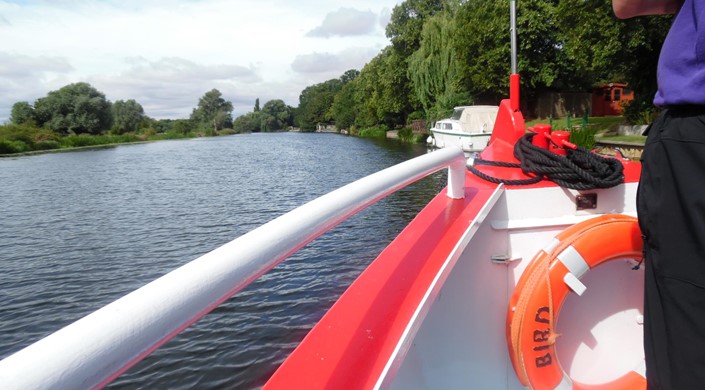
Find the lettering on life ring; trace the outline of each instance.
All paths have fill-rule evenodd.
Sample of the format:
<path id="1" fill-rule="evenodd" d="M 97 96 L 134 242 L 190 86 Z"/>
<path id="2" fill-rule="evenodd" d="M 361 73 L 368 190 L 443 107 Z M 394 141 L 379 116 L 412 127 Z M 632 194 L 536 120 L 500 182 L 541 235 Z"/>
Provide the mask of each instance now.
<path id="1" fill-rule="evenodd" d="M 586 289 L 579 278 L 592 268 L 611 260 L 628 258 L 642 260 L 642 239 L 636 218 L 615 214 L 598 217 L 573 225 L 557 235 L 550 244 L 538 252 L 523 273 L 510 300 L 507 322 L 507 335 L 510 357 L 519 381 L 525 386 L 534 389 L 580 389 L 586 387 L 573 381 L 561 367 L 556 357 L 556 340 L 559 335 L 555 333 L 554 324 L 566 297 L 572 291 L 581 296 Z M 590 385 L 589 389 L 646 389 L 646 384 L 642 362 L 641 369 L 631 371 L 613 381 L 598 386 Z"/>

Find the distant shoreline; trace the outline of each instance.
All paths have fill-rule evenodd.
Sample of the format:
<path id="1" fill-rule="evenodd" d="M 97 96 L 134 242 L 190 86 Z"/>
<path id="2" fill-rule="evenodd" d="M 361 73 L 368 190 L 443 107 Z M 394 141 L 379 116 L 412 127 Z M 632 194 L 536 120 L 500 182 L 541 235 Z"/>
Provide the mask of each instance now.
<path id="1" fill-rule="evenodd" d="M 59 153 L 81 151 L 104 149 L 114 148 L 121 145 L 130 145 L 150 143 L 160 141 L 169 141 L 167 140 L 150 140 L 146 141 L 140 141 L 119 143 L 115 143 L 98 145 L 94 145 L 75 147 L 41 150 L 37 150 L 17 153 L 7 154 L 0 154 L 0 158 L 7 158 L 27 156 L 54 153 Z"/>

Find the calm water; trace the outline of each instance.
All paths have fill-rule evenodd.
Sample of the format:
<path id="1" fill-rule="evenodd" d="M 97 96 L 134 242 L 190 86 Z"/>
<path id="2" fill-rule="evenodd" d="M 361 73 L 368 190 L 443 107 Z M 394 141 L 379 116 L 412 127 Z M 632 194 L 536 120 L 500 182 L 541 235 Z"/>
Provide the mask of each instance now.
<path id="1" fill-rule="evenodd" d="M 425 148 L 405 146 L 330 134 L 271 133 L 151 143 L 102 150 L 0 159 L 0 359 L 18 350 L 185 263 L 310 200 L 361 177 L 426 152 Z M 298 252 L 118 378 L 111 386 L 115 388 L 259 388 L 344 290 L 439 189 L 443 179 L 437 174 L 393 195 L 347 221 Z"/>

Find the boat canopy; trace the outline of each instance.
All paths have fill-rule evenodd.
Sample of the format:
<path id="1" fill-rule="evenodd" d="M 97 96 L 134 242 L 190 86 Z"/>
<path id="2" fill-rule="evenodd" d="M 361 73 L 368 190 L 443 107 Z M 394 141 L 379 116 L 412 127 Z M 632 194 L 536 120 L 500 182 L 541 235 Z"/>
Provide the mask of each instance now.
<path id="1" fill-rule="evenodd" d="M 491 133 L 493 128 L 499 107 L 490 105 L 475 105 L 473 106 L 465 106 L 455 107 L 451 119 L 458 120 L 463 131 L 467 133 Z"/>

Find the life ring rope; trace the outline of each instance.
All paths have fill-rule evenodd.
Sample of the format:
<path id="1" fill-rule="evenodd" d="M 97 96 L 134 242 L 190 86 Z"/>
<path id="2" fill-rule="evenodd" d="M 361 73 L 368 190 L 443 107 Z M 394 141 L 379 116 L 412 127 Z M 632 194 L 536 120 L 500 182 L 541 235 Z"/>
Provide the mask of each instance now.
<path id="1" fill-rule="evenodd" d="M 586 286 L 578 279 L 591 269 L 605 262 L 619 258 L 642 259 L 642 241 L 636 218 L 622 215 L 605 215 L 568 227 L 537 253 L 520 278 L 510 302 L 507 321 L 507 334 L 510 356 L 518 378 L 523 385 L 537 389 L 567 389 L 582 388 L 564 372 L 555 356 L 555 343 L 560 335 L 555 332 L 554 324 L 564 300 L 571 291 L 579 295 L 586 291 Z M 603 386 L 592 386 L 589 388 L 645 388 L 644 369 L 636 368 L 621 377 Z"/>

